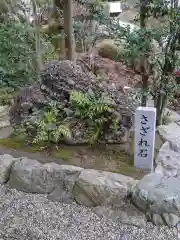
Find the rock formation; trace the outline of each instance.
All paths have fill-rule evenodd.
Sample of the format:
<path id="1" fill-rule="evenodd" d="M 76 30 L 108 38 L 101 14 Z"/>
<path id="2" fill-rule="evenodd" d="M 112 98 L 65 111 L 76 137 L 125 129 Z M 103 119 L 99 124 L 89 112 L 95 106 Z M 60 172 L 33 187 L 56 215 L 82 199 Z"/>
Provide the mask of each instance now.
<path id="1" fill-rule="evenodd" d="M 51 101 L 56 101 L 58 108 L 63 109 L 66 113 L 65 119 L 69 117 L 67 111 L 72 112 L 70 100 L 70 96 L 73 90 L 79 91 L 85 93 L 93 93 L 97 96 L 106 96 L 112 99 L 113 104 L 115 113 L 117 115 L 119 122 L 119 128 L 123 133 L 121 137 L 125 134 L 124 128 L 130 128 L 132 123 L 132 117 L 136 107 L 136 105 L 133 101 L 129 99 L 125 92 L 121 89 L 116 89 L 116 86 L 105 83 L 100 82 L 94 74 L 90 70 L 85 63 L 81 60 L 77 60 L 76 63 L 67 60 L 61 61 L 53 61 L 45 65 L 41 73 L 41 83 L 37 83 L 20 91 L 16 97 L 13 105 L 10 110 L 10 121 L 12 126 L 15 127 L 19 125 L 23 121 L 38 115 L 40 109 L 44 106 Z M 81 131 L 85 131 L 82 128 Z"/>

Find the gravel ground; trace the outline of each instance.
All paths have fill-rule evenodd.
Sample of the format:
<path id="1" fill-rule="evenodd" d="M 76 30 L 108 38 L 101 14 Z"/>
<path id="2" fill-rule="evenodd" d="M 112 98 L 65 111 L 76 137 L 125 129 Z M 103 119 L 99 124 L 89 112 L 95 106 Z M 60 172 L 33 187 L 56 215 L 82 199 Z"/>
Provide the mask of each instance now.
<path id="1" fill-rule="evenodd" d="M 106 219 L 100 218 L 93 213 L 92 209 L 76 205 L 77 204 L 68 205 L 52 202 L 47 200 L 46 196 L 40 195 L 22 193 L 15 190 L 11 190 L 4 186 L 0 186 L 0 240 L 75 240 L 133 240 L 137 239 L 144 240 L 144 239 L 151 240 L 149 239 L 157 240 L 161 239 L 170 240 L 177 240 L 177 233 L 175 229 L 169 229 L 165 227 L 156 227 L 150 224 L 147 225 L 146 229 L 142 229 L 135 227 L 113 222 Z"/>

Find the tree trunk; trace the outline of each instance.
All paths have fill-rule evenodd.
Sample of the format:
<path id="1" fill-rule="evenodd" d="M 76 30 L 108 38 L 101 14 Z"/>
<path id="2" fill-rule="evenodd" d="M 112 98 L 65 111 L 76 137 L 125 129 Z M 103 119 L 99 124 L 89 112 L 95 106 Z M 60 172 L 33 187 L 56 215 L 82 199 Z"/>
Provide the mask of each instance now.
<path id="1" fill-rule="evenodd" d="M 40 26 L 39 22 L 37 18 L 37 9 L 36 0 L 31 0 L 32 2 L 33 13 L 34 21 L 35 32 L 36 46 L 36 72 L 39 74 L 43 64 L 42 60 L 41 49 L 41 43 L 40 30 Z"/>
<path id="2" fill-rule="evenodd" d="M 146 106 L 147 100 L 147 96 L 148 86 L 148 82 L 149 76 L 144 72 L 141 73 L 142 77 L 142 86 L 143 94 L 141 100 L 141 106 Z"/>
<path id="3" fill-rule="evenodd" d="M 59 33 L 57 34 L 61 35 L 54 40 L 55 42 L 56 53 L 57 53 L 59 61 L 60 59 L 64 59 L 66 54 L 65 51 L 65 41 L 64 30 L 57 26 L 60 26 L 60 23 L 59 23 L 61 15 L 61 10 L 62 12 L 64 8 L 64 4 L 65 0 L 53 0 L 53 9 L 51 18 L 54 20 L 56 27 L 57 31 L 59 31 Z"/>
<path id="4" fill-rule="evenodd" d="M 147 59 L 146 58 L 147 53 L 145 52 L 141 58 L 141 69 L 142 85 L 142 93 L 143 91 L 141 102 L 141 106 L 146 106 L 147 100 L 148 83 L 149 76 L 147 75 L 146 63 Z M 140 0 L 140 27 L 141 29 L 145 29 L 146 27 L 147 10 L 147 6 L 148 0 Z"/>
<path id="5" fill-rule="evenodd" d="M 75 58 L 75 45 L 74 41 L 73 26 L 73 1 L 71 0 L 66 0 L 64 3 L 64 12 L 63 10 L 64 18 L 64 28 L 66 40 L 67 56 L 68 59 L 70 60 L 74 60 Z"/>

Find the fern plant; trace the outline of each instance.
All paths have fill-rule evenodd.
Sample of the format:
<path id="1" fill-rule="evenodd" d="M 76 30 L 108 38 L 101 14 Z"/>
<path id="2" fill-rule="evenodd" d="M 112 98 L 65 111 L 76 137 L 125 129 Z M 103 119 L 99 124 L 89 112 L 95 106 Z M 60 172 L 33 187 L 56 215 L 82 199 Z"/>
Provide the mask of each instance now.
<path id="1" fill-rule="evenodd" d="M 61 122 L 58 118 L 58 116 L 59 112 L 57 108 L 53 107 L 52 109 L 44 113 L 43 118 L 42 118 L 37 121 L 36 122 L 36 126 L 37 130 L 36 135 L 33 140 L 33 143 L 42 143 L 46 142 L 49 143 L 54 142 L 52 143 L 57 143 L 62 139 L 65 137 L 71 138 L 71 133 L 68 127 Z"/>
<path id="2" fill-rule="evenodd" d="M 95 94 L 91 93 L 92 94 L 79 92 L 77 91 L 73 91 L 70 98 L 72 105 L 75 110 L 75 115 L 83 119 L 86 118 L 94 120 L 100 120 L 99 118 L 103 117 L 104 116 L 113 111 L 113 104 L 111 99 L 101 96 L 102 97 L 97 97 Z"/>
<path id="3" fill-rule="evenodd" d="M 96 96 L 95 94 L 91 93 L 84 93 L 76 91 L 73 91 L 70 98 L 72 106 L 74 110 L 75 114 L 76 117 L 81 119 L 87 121 L 90 131 L 90 143 L 93 143 L 99 140 L 103 132 L 107 130 L 112 123 L 114 119 L 113 118 L 113 102 L 111 99 L 104 96 Z"/>

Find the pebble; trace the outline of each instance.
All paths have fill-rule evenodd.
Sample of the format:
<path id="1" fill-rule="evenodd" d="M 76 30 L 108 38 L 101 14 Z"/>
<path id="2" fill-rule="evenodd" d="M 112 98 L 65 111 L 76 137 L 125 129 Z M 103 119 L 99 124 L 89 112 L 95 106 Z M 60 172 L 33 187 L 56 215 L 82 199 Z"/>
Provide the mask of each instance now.
<path id="1" fill-rule="evenodd" d="M 150 222 L 145 228 L 138 228 L 134 226 L 125 225 L 118 222 L 113 222 L 107 219 L 98 217 L 93 211 L 93 209 L 84 207 L 76 204 L 75 203 L 68 205 L 56 202 L 49 201 L 45 195 L 28 194 L 16 191 L 0 185 L 0 239 L 3 240 L 108 240 L 145 240 L 168 240 L 177 239 L 177 229 L 170 229 L 164 226 L 160 227 L 153 226 Z"/>

